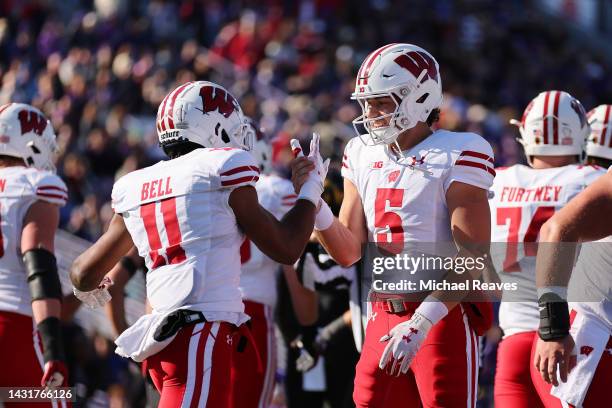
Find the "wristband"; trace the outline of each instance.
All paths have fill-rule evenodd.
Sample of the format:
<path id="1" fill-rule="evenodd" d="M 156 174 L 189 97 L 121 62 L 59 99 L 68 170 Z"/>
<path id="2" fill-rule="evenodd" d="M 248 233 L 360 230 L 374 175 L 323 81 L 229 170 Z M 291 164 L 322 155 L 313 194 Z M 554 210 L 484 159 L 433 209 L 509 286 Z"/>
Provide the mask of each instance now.
<path id="1" fill-rule="evenodd" d="M 547 293 L 551 293 L 555 294 L 562 299 L 565 300 L 567 299 L 567 287 L 561 286 L 545 286 L 547 287 L 543 287 L 537 288 L 537 295 L 538 299 L 542 297 L 543 295 Z"/>
<path id="2" fill-rule="evenodd" d="M 330 228 L 333 223 L 334 216 L 330 208 L 326 202 L 322 199 L 320 199 L 321 205 L 319 210 L 316 215 L 315 220 L 314 229 L 318 231 L 322 231 Z"/>
<path id="3" fill-rule="evenodd" d="M 539 337 L 545 341 L 552 341 L 564 338 L 569 335 L 570 323 L 569 311 L 567 301 L 557 294 L 550 291 L 545 293 L 539 298 L 538 302 L 540 317 L 540 323 L 538 331 Z"/>
<path id="4" fill-rule="evenodd" d="M 434 325 L 444 318 L 448 313 L 448 309 L 445 304 L 433 296 L 428 295 L 414 312 L 419 314 L 428 320 Z"/>
<path id="5" fill-rule="evenodd" d="M 62 332 L 60 321 L 57 317 L 48 317 L 36 325 L 40 335 L 43 345 L 43 350 L 44 361 L 46 362 L 54 360 L 65 361 L 65 356 L 63 347 Z"/>
<path id="6" fill-rule="evenodd" d="M 323 191 L 323 189 L 319 181 L 310 179 L 302 185 L 299 193 L 297 199 L 304 199 L 310 201 L 316 208 L 319 203 L 320 197 Z"/>

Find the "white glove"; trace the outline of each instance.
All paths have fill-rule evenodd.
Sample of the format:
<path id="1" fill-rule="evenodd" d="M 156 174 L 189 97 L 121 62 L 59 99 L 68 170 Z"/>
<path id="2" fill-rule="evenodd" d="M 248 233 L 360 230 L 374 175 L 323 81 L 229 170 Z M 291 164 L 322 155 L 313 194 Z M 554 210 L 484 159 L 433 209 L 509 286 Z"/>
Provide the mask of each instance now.
<path id="1" fill-rule="evenodd" d="M 313 133 L 310 145 L 310 150 L 308 158 L 316 166 L 309 174 L 309 178 L 301 187 L 298 195 L 298 199 L 305 199 L 311 201 L 318 209 L 320 204 L 320 197 L 323 191 L 324 184 L 330 160 L 328 159 L 323 161 L 319 151 L 319 145 L 320 137 L 318 133 Z M 296 157 L 303 156 L 299 143 L 296 139 L 292 139 L 290 143 L 293 151 L 296 152 Z"/>
<path id="2" fill-rule="evenodd" d="M 383 342 L 389 341 L 384 350 L 379 363 L 379 367 L 384 370 L 388 363 L 393 359 L 393 364 L 389 372 L 390 375 L 399 375 L 407 372 L 411 363 L 432 326 L 440 321 L 449 313 L 444 303 L 431 295 L 429 295 L 416 310 L 413 315 L 408 321 L 398 324 L 390 330 L 389 334 L 381 337 L 380 341 Z"/>
<path id="3" fill-rule="evenodd" d="M 78 299 L 90 308 L 94 309 L 103 306 L 111 300 L 111 296 L 108 289 L 112 284 L 113 286 L 113 281 L 108 277 L 104 277 L 97 289 L 90 291 L 84 292 L 77 289 L 73 287 L 73 292 L 77 299 Z"/>
<path id="4" fill-rule="evenodd" d="M 378 366 L 384 370 L 388 363 L 393 362 L 388 374 L 398 376 L 403 373 L 407 372 L 410 365 L 430 329 L 434 325 L 429 320 L 417 312 L 415 312 L 410 320 L 399 324 L 392 328 L 388 335 L 381 337 L 380 341 L 383 342 L 389 341 L 384 350 Z"/>

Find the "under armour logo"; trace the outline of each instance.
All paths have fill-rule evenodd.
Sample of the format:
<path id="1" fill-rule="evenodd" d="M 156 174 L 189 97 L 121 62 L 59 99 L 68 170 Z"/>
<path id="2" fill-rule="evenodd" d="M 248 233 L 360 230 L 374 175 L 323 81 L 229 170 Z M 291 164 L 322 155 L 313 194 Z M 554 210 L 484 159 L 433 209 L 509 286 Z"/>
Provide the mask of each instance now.
<path id="1" fill-rule="evenodd" d="M 232 345 L 233 343 L 233 338 L 230 334 L 226 335 L 226 341 L 228 345 Z"/>
<path id="2" fill-rule="evenodd" d="M 402 338 L 402 340 L 406 342 L 407 343 L 411 342 L 410 335 L 404 335 Z"/>
<path id="3" fill-rule="evenodd" d="M 376 321 L 375 320 L 377 316 L 377 312 L 375 312 L 370 316 L 370 320 L 372 321 Z"/>
<path id="4" fill-rule="evenodd" d="M 424 164 L 424 161 L 427 155 L 427 152 L 426 154 L 421 157 L 422 158 L 417 159 L 415 155 L 411 157 L 412 161 L 411 166 L 420 165 Z"/>

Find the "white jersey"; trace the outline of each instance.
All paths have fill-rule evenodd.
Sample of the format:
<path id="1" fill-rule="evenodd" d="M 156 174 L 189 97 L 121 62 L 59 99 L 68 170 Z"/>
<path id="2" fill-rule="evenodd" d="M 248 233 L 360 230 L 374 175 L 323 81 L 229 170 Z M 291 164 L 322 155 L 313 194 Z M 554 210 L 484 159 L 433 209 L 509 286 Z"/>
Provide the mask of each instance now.
<path id="1" fill-rule="evenodd" d="M 209 321 L 222 320 L 239 325 L 247 319 L 239 290 L 240 268 L 239 250 L 243 237 L 239 230 L 235 216 L 228 202 L 231 191 L 236 188 L 249 185 L 253 187 L 258 179 L 259 169 L 248 152 L 231 148 L 201 148 L 173 160 L 163 161 L 151 166 L 128 174 L 117 181 L 113 187 L 112 199 L 114 211 L 123 216 L 127 228 L 140 255 L 144 258 L 149 271 L 146 276 L 147 295 L 155 312 L 165 312 L 180 308 L 202 311 Z"/>
<path id="2" fill-rule="evenodd" d="M 388 147 L 381 145 L 365 146 L 358 137 L 350 140 L 345 149 L 342 171 L 342 175 L 355 185 L 363 203 L 369 241 L 379 243 L 406 243 L 415 244 L 426 243 L 435 244 L 444 243 L 448 249 L 453 240 L 450 224 L 450 218 L 446 201 L 446 193 L 453 182 L 457 181 L 488 190 L 492 183 L 495 175 L 492 149 L 488 142 L 476 134 L 437 130 L 424 140 L 404 153 L 404 159 L 398 161 L 389 156 Z M 442 269 L 434 271 L 425 271 L 420 279 L 440 279 L 447 273 Z M 453 253 L 431 253 L 427 255 L 451 256 Z"/>
<path id="3" fill-rule="evenodd" d="M 267 256 L 254 244 L 247 237 L 241 247 L 242 274 L 240 280 L 240 289 L 244 299 L 261 303 L 274 307 L 277 299 L 276 282 L 276 274 L 279 268 L 279 264 Z M 256 185 L 259 201 L 261 205 L 279 220 L 294 206 L 297 196 L 294 191 L 293 184 L 288 180 L 275 175 L 262 175 Z"/>
<path id="4" fill-rule="evenodd" d="M 496 270 L 503 282 L 516 284 L 517 291 L 505 291 L 500 308 L 499 323 L 506 336 L 522 332 L 537 330 L 539 325 L 539 313 L 537 307 L 537 294 L 535 282 L 535 267 L 537 250 L 534 244 L 537 240 L 541 226 L 558 210 L 566 204 L 589 184 L 604 173 L 603 168 L 573 164 L 561 167 L 545 169 L 535 169 L 522 165 L 516 165 L 506 168 L 497 169 L 497 176 L 491 190 L 490 196 L 492 239 L 491 253 Z"/>
<path id="5" fill-rule="evenodd" d="M 62 206 L 67 202 L 67 189 L 65 184 L 56 174 L 31 168 L 17 166 L 0 169 L 0 310 L 32 316 L 31 298 L 27 281 L 26 271 L 24 266 L 20 247 L 24 217 L 32 204 L 39 200 Z"/>

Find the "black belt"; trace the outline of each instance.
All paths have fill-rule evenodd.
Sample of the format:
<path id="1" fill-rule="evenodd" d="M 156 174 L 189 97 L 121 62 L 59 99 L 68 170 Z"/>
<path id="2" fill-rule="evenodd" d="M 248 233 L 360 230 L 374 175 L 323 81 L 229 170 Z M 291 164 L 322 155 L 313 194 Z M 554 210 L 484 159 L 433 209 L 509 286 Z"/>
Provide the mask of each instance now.
<path id="1" fill-rule="evenodd" d="M 207 321 L 202 312 L 183 309 L 179 309 L 167 315 L 160 326 L 156 330 L 154 334 L 154 339 L 159 342 L 165 340 L 174 335 L 182 328 L 189 325 Z"/>

